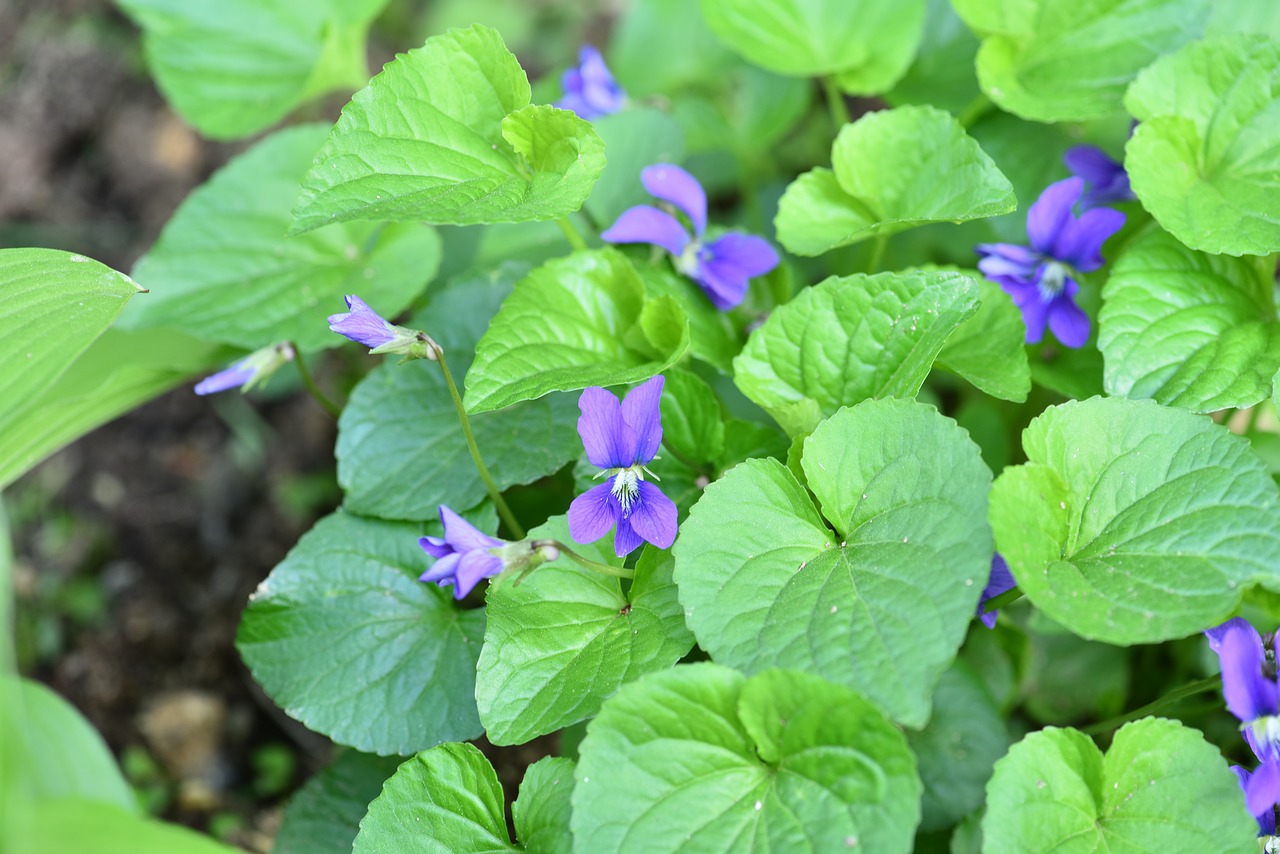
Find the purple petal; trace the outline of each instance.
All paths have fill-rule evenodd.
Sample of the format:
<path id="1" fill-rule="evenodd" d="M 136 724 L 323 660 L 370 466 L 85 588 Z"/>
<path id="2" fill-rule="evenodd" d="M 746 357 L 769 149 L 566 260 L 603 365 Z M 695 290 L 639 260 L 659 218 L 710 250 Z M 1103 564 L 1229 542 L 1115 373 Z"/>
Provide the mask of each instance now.
<path id="1" fill-rule="evenodd" d="M 482 579 L 495 576 L 501 572 L 504 567 L 503 561 L 499 558 L 482 549 L 478 549 L 469 552 L 462 556 L 455 575 L 456 584 L 455 599 L 463 599 Z"/>
<path id="2" fill-rule="evenodd" d="M 769 272 L 779 264 L 778 254 L 767 241 L 756 236 L 733 232 L 724 235 L 705 247 L 699 256 L 698 268 L 695 278 L 718 309 L 727 310 L 739 305 L 745 297 L 750 279 Z"/>
<path id="3" fill-rule="evenodd" d="M 418 541 L 421 548 L 429 555 L 434 558 L 440 559 L 450 554 L 454 553 L 454 549 L 449 545 L 445 539 L 428 536 L 422 536 Z"/>
<path id="4" fill-rule="evenodd" d="M 239 387 L 243 385 L 253 378 L 255 372 L 253 368 L 240 361 L 227 368 L 204 379 L 194 387 L 194 392 L 198 395 L 205 395 Z"/>
<path id="5" fill-rule="evenodd" d="M 344 313 L 328 316 L 330 330 L 342 335 L 355 342 L 360 343 L 372 349 L 392 341 L 395 335 L 387 321 L 365 304 L 358 296 L 349 295 L 344 298 L 351 311 Z"/>
<path id="6" fill-rule="evenodd" d="M 1220 625 L 1206 630 L 1204 632 L 1212 651 L 1220 655 L 1222 638 L 1229 632 L 1242 631 L 1252 635 L 1258 646 L 1262 646 L 1262 640 L 1260 636 L 1250 623 L 1241 617 L 1234 617 Z"/>
<path id="7" fill-rule="evenodd" d="M 637 463 L 646 464 L 656 455 L 662 440 L 662 430 L 660 408 L 660 400 L 665 380 L 663 376 L 657 375 L 631 390 L 626 396 L 621 405 L 621 417 L 631 429 L 635 437 L 634 456 L 629 465 Z"/>
<path id="8" fill-rule="evenodd" d="M 1259 743 L 1254 727 L 1247 724 L 1240 729 L 1241 734 L 1255 756 L 1261 761 L 1280 759 L 1280 754 L 1269 740 Z"/>
<path id="9" fill-rule="evenodd" d="M 1042 254 L 1051 254 L 1059 234 L 1068 222 L 1072 220 L 1072 207 L 1079 198 L 1083 190 L 1083 180 L 1079 178 L 1070 178 L 1052 184 L 1044 190 L 1029 210 L 1027 220 L 1027 230 L 1030 244 L 1033 249 Z"/>
<path id="10" fill-rule="evenodd" d="M 445 541 L 455 550 L 459 552 L 467 552 L 477 549 L 482 549 L 504 545 L 504 541 L 485 535 L 448 507 L 440 504 L 438 511 L 445 530 Z"/>
<path id="11" fill-rule="evenodd" d="M 641 170 L 641 179 L 646 190 L 655 197 L 668 202 L 684 212 L 689 218 L 695 229 L 695 234 L 700 238 L 705 231 L 707 210 L 707 204 L 705 192 L 696 178 L 678 166 L 671 164 L 657 164 Z"/>
<path id="12" fill-rule="evenodd" d="M 1045 301 L 1034 284 L 1018 288 L 1010 288 L 1001 283 L 1002 287 L 1010 296 L 1020 310 L 1026 327 L 1025 343 L 1030 344 L 1039 343 L 1043 338 L 1047 326 L 1050 304 Z"/>
<path id="13" fill-rule="evenodd" d="M 419 581 L 426 582 L 434 582 L 442 586 L 454 583 L 454 576 L 462 556 L 456 553 L 451 553 L 437 561 L 426 571 L 419 576 Z"/>
<path id="14" fill-rule="evenodd" d="M 1249 777 L 1245 783 L 1246 806 L 1258 821 L 1262 832 L 1267 835 L 1275 834 L 1275 820 L 1273 808 L 1280 800 L 1280 762 L 1270 761 L 1262 764 Z"/>
<path id="15" fill-rule="evenodd" d="M 642 545 L 645 540 L 633 528 L 629 519 L 625 518 L 620 518 L 617 525 L 614 542 L 616 556 L 624 557 Z"/>
<path id="16" fill-rule="evenodd" d="M 1243 722 L 1248 723 L 1258 718 L 1277 714 L 1277 687 L 1275 681 L 1264 676 L 1262 670 L 1265 653 L 1256 633 L 1236 630 L 1227 632 L 1222 636 L 1220 658 L 1222 667 L 1223 693 L 1229 711 Z"/>
<path id="17" fill-rule="evenodd" d="M 1081 178 L 1089 185 L 1104 185 L 1112 182 L 1117 172 L 1124 172 L 1123 166 L 1109 156 L 1101 149 L 1095 146 L 1084 145 L 1070 148 L 1063 154 L 1063 161 L 1070 172 L 1075 176 Z"/>
<path id="18" fill-rule="evenodd" d="M 988 581 L 981 594 L 976 613 L 979 618 L 988 629 L 994 629 L 997 621 L 998 611 L 984 612 L 984 607 L 987 601 L 1014 588 L 1016 583 L 1004 558 L 996 553 L 993 557 Z"/>
<path id="19" fill-rule="evenodd" d="M 616 396 L 600 387 L 589 387 L 582 392 L 579 400 L 580 416 L 577 427 L 589 461 L 595 466 L 602 469 L 629 467 L 635 462 L 638 438 L 635 432 L 627 423 L 621 406 Z"/>
<path id="20" fill-rule="evenodd" d="M 676 538 L 678 513 L 676 506 L 656 485 L 647 481 L 637 481 L 639 492 L 628 519 L 636 534 L 659 548 L 669 548 Z"/>
<path id="21" fill-rule="evenodd" d="M 1048 326 L 1060 343 L 1069 348 L 1079 348 L 1084 346 L 1090 334 L 1090 320 L 1086 313 L 1075 304 L 1074 299 L 1078 286 L 1073 279 L 1067 278 L 1063 292 L 1049 303 L 1047 313 Z"/>
<path id="22" fill-rule="evenodd" d="M 648 243 L 662 247 L 675 256 L 681 256 L 691 239 L 683 226 L 671 215 L 652 206 L 637 206 L 624 211 L 611 227 L 601 234 L 601 240 L 613 243 Z"/>
<path id="23" fill-rule="evenodd" d="M 625 93 L 617 84 L 599 51 L 590 45 L 584 45 L 579 50 L 580 74 L 579 78 L 581 95 L 593 115 L 586 116 L 579 113 L 580 117 L 588 119 L 617 112 L 625 103 Z"/>
<path id="24" fill-rule="evenodd" d="M 1096 208 L 1087 211 L 1078 219 L 1070 219 L 1058 233 L 1052 253 L 1054 257 L 1073 266 L 1081 272 L 1090 272 L 1101 267 L 1103 262 L 1100 252 L 1104 243 L 1123 226 L 1126 217 L 1123 213 L 1106 208 Z"/>
<path id="25" fill-rule="evenodd" d="M 981 257 L 978 263 L 979 270 L 994 281 L 996 276 L 1006 276 L 1029 280 L 1034 274 L 1036 268 L 1041 262 L 1041 257 L 1026 247 L 1010 244 L 979 244 L 975 248 Z"/>
<path id="26" fill-rule="evenodd" d="M 604 536 L 615 524 L 622 514 L 621 507 L 611 493 L 611 483 L 607 481 L 574 498 L 568 512 L 568 521 L 571 538 L 577 543 L 584 544 L 595 542 Z"/>

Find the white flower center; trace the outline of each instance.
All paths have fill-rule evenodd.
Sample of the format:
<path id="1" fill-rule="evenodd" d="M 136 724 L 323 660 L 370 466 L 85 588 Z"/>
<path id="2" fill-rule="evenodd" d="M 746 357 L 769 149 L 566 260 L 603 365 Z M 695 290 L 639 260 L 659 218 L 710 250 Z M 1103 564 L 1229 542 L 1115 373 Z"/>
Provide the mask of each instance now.
<path id="1" fill-rule="evenodd" d="M 624 469 L 617 469 L 611 488 L 612 495 L 619 501 L 625 515 L 629 515 L 631 508 L 639 494 L 638 482 L 643 479 L 638 466 L 634 465 Z"/>
<path id="2" fill-rule="evenodd" d="M 1043 264 L 1043 270 L 1038 285 L 1039 292 L 1046 303 L 1061 294 L 1065 286 L 1065 281 L 1070 272 L 1069 268 L 1061 262 L 1054 260 L 1046 260 Z"/>

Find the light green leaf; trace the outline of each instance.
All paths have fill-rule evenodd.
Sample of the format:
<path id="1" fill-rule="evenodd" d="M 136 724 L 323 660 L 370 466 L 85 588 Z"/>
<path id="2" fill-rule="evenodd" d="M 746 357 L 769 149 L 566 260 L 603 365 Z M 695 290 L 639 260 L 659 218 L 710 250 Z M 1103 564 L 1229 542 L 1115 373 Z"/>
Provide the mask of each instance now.
<path id="1" fill-rule="evenodd" d="M 1280 40 L 1280 6 L 1268 0 L 1218 0 L 1213 5 L 1213 9 L 1207 31 L 1207 35 L 1218 35 L 1230 33 L 1244 33 L 1265 34 Z"/>
<path id="2" fill-rule="evenodd" d="M 474 738 L 482 732 L 473 698 L 476 663 L 483 634 L 484 611 L 458 609 L 448 591 L 416 580 L 428 564 L 417 542 L 422 525 L 385 522 L 338 512 L 321 520 L 276 567 L 251 598 L 238 631 L 237 648 L 264 691 L 291 716 L 338 742 L 370 753 L 406 755 L 441 742 Z"/>
<path id="3" fill-rule="evenodd" d="M 1076 730 L 1050 728 L 1028 735 L 998 763 L 988 787 L 987 812 L 982 824 L 983 852 L 1044 851 L 1078 854 L 1099 851 L 1180 851 L 1213 854 L 1256 850 L 1257 824 L 1246 810 L 1237 779 L 1229 770 L 1217 747 L 1204 741 L 1200 733 L 1167 719 L 1147 718 L 1120 728 L 1105 757 L 1089 737 Z"/>
<path id="4" fill-rule="evenodd" d="M 25 826 L 22 838 L 14 839 L 15 847 L 7 850 L 20 851 L 24 854 L 119 854 L 239 854 L 240 849 L 235 849 L 181 826 L 142 818 L 117 806 L 88 799 L 70 797 L 35 801 L 29 806 L 23 818 Z M 9 827 L 0 829 L 0 842 L 4 842 Z"/>
<path id="5" fill-rule="evenodd" d="M 577 851 L 639 852 L 662 851 L 838 851 L 855 846 L 878 852 L 910 852 L 921 788 L 905 739 L 873 705 L 854 692 L 807 674 L 773 670 L 751 678 L 724 667 L 707 663 L 676 667 L 624 687 L 601 711 L 581 744 L 571 822 Z"/>
<path id="6" fill-rule="evenodd" d="M 653 203 L 639 179 L 642 168 L 659 163 L 679 163 L 684 156 L 684 135 L 679 125 L 665 113 L 651 108 L 640 108 L 598 117 L 591 123 L 604 142 L 607 165 L 583 208 L 603 229 L 631 206 Z"/>
<path id="7" fill-rule="evenodd" d="M 1103 291 L 1104 306 L 1099 315 L 1099 346 L 1104 356 L 1107 393 L 1135 398 L 1153 398 L 1160 403 L 1202 412 L 1253 405 L 1271 395 L 1272 377 L 1280 366 L 1280 332 L 1275 301 L 1274 261 L 1268 258 L 1215 256 L 1191 250 L 1167 233 L 1155 228 L 1132 243 L 1116 263 Z"/>
<path id="8" fill-rule="evenodd" d="M 505 583 L 493 586 L 488 595 L 488 621 L 477 671 L 475 695 L 487 736 L 495 744 L 519 744 L 592 716 L 620 686 L 648 672 L 671 667 L 694 646 L 671 577 L 671 555 L 650 548 L 643 554 L 630 590 L 624 595 L 618 579 L 592 572 L 564 558 L 537 568 L 518 585 Z M 557 517 L 529 534 L 572 543 L 564 517 Z M 590 557 L 612 564 L 622 563 L 610 554 Z"/>
<path id="9" fill-rule="evenodd" d="M 357 219 L 422 221 L 434 224 L 472 224 L 557 219 L 579 209 L 605 166 L 604 145 L 590 125 L 570 112 L 530 104 L 530 90 L 525 74 L 496 31 L 475 25 L 429 38 L 423 47 L 399 56 L 350 101 L 305 178 L 294 210 L 293 232 L 304 232 L 333 222 Z"/>
<path id="10" fill-rule="evenodd" d="M 434 519 L 439 503 L 460 509 L 476 505 L 487 493 L 470 456 L 457 414 L 437 363 L 418 361 L 402 365 L 390 362 L 374 370 L 355 388 L 339 422 L 337 447 L 338 479 L 346 493 L 345 507 L 355 512 L 395 519 Z M 537 480 L 577 457 L 582 448 L 575 427 L 579 413 L 573 396 L 555 395 L 499 412 L 482 413 L 469 419 L 479 447 L 500 489 Z M 411 327 L 426 329 L 445 349 L 454 378 L 463 376 L 476 342 L 523 267 L 508 265 L 492 273 L 459 279 L 435 294 L 423 312 L 410 321 Z"/>
<path id="11" fill-rule="evenodd" d="M 1044 122 L 1083 121 L 1119 112 L 1126 85 L 1145 67 L 1161 56 L 1200 36 L 1208 19 L 1209 0 L 1095 0 L 1086 4 L 1075 0 L 952 0 L 957 12 L 974 31 L 985 37 L 977 56 L 977 73 L 983 90 L 1000 108 L 1028 119 Z"/>
<path id="12" fill-rule="evenodd" d="M 298 184 L 327 133 L 325 125 L 304 125 L 275 133 L 227 165 L 189 197 L 166 226 L 157 244 L 137 263 L 135 278 L 154 293 L 137 302 L 122 319 L 126 328 L 172 326 L 202 338 L 254 350 L 288 339 L 305 352 L 346 344 L 346 339 L 328 330 L 327 316 L 347 310 L 342 296 L 355 293 L 383 316 L 393 319 L 431 280 L 441 260 L 440 240 L 432 230 L 416 224 L 346 223 L 298 237 L 285 237 Z"/>
<path id="13" fill-rule="evenodd" d="M 1007 213 L 1017 205 L 1011 184 L 952 115 L 929 106 L 909 106 L 867 114 L 840 131 L 832 150 L 833 172 L 818 168 L 797 178 L 782 197 L 775 223 L 779 240 L 788 250 L 801 255 L 815 255 L 880 234 L 891 234 L 935 221 L 959 222 Z"/>
<path id="14" fill-rule="evenodd" d="M 683 525 L 675 546 L 675 578 L 689 627 L 715 661 L 753 673 L 775 666 L 806 670 L 863 692 L 896 720 L 917 728 L 927 722 L 934 685 L 961 643 L 989 571 L 992 551 L 984 515 L 990 476 L 976 446 L 956 424 L 925 405 L 905 400 L 868 401 L 831 416 L 804 443 L 802 470 L 821 507 L 821 515 L 792 473 L 775 460 L 751 460 L 734 467 L 708 488 Z"/>
<path id="15" fill-rule="evenodd" d="M 11 361 L 0 377 L 0 426 L 18 416 L 40 392 L 60 377 L 112 322 L 130 298 L 141 289 L 126 276 L 84 256 L 51 249 L 0 249 L 0 290 L 5 296 L 0 308 L 0 336 Z"/>
<path id="16" fill-rule="evenodd" d="M 120 0 L 119 6 L 143 29 L 143 43 L 149 68 L 163 93 L 178 113 L 204 135 L 219 139 L 247 137 L 272 126 L 302 103 L 336 90 L 360 88 L 367 81 L 366 38 L 370 22 L 379 14 L 388 0 L 137 0 Z"/>
<path id="17" fill-rule="evenodd" d="M 527 768 L 517 798 L 512 805 L 513 822 L 519 839 L 526 850 L 535 854 L 572 854 L 573 841 L 570 829 L 571 797 L 574 786 L 574 761 L 563 757 L 546 756 Z"/>
<path id="18" fill-rule="evenodd" d="M 979 389 L 994 397 L 1017 402 L 1025 401 L 1032 385 L 1025 345 L 1025 327 L 1019 310 L 1000 286 L 973 271 L 971 276 L 978 282 L 981 302 L 976 313 L 961 323 L 947 339 L 937 358 L 938 365 L 959 374 Z"/>
<path id="19" fill-rule="evenodd" d="M 386 783 L 380 796 L 370 804 L 353 846 L 353 854 L 401 854 L 411 851 L 427 854 L 455 854 L 462 851 L 489 854 L 521 850 L 509 842 L 506 826 L 502 788 L 490 763 L 473 744 L 451 744 L 424 751 L 406 761 Z"/>
<path id="20" fill-rule="evenodd" d="M 697 4 L 688 0 L 647 0 L 641 3 L 628 4 L 617 25 L 613 27 L 607 59 L 617 79 L 632 98 L 642 98 L 657 94 L 668 97 L 678 90 L 712 86 L 739 62 L 709 28 Z"/>
<path id="21" fill-rule="evenodd" d="M 997 545 L 1026 596 L 1050 617 L 1082 637 L 1118 644 L 1150 643 L 1191 634 L 1227 619 L 1253 583 L 1280 590 L 1280 492 L 1245 440 L 1204 418 L 1147 401 L 1093 398 L 1049 408 L 1023 431 L 1023 446 L 1029 463 L 1005 470 L 993 487 L 991 518 Z"/>
<path id="22" fill-rule="evenodd" d="M 688 322 L 681 307 L 669 296 L 646 299 L 644 285 L 626 257 L 614 249 L 577 252 L 539 267 L 516 285 L 476 347 L 476 358 L 467 376 L 466 404 L 469 412 L 486 412 L 556 391 L 639 382 L 657 374 L 677 360 L 689 346 Z"/>
<path id="23" fill-rule="evenodd" d="M 978 283 L 972 278 L 943 270 L 832 277 L 804 291 L 775 311 L 753 335 L 734 363 L 735 382 L 745 395 L 769 412 L 791 436 L 806 434 L 841 407 L 871 398 L 915 396 L 949 335 L 978 309 Z"/>
<path id="24" fill-rule="evenodd" d="M 396 770 L 402 761 L 400 757 L 380 757 L 346 749 L 327 767 L 311 778 L 290 800 L 284 811 L 282 824 L 273 841 L 272 854 L 350 854 L 360 821 L 367 811 L 369 803 L 378 796 L 384 783 Z"/>
<path id="25" fill-rule="evenodd" d="M 1280 41 L 1250 34 L 1206 39 L 1163 58 L 1139 75 L 1125 96 L 1125 106 L 1141 122 L 1126 147 L 1126 163 L 1135 193 L 1161 226 L 1191 248 L 1211 253 L 1260 255 L 1280 251 L 1280 138 L 1275 131 L 1280 117 Z"/>

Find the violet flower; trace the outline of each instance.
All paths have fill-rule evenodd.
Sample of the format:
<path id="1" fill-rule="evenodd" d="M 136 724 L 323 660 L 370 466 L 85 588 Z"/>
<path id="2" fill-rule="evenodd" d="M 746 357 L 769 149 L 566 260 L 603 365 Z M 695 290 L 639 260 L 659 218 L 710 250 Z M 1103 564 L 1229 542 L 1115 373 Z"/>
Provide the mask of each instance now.
<path id="1" fill-rule="evenodd" d="M 502 549 L 508 546 L 507 542 L 484 534 L 445 505 L 439 505 L 439 515 L 444 527 L 444 538 L 424 536 L 419 539 L 420 547 L 436 560 L 432 566 L 418 578 L 423 582 L 434 582 L 442 587 L 454 585 L 454 598 L 461 601 L 482 579 L 492 577 L 503 571 L 505 563 L 502 557 L 494 553 L 494 549 Z"/>
<path id="2" fill-rule="evenodd" d="M 623 89 L 617 84 L 598 50 L 591 45 L 583 45 L 579 52 L 579 65 L 565 70 L 562 80 L 565 95 L 553 105 L 558 108 L 572 111 L 586 121 L 617 112 L 622 109 L 626 101 L 626 95 Z"/>
<path id="3" fill-rule="evenodd" d="M 988 581 L 980 596 L 980 600 L 977 606 L 976 615 L 988 629 L 994 629 L 998 618 L 998 609 L 984 613 L 984 607 L 987 601 L 1012 589 L 1016 586 L 1016 581 L 1012 575 L 1004 558 L 997 553 L 993 557 Z"/>
<path id="4" fill-rule="evenodd" d="M 1246 807 L 1259 823 L 1259 837 L 1270 837 L 1276 835 L 1276 823 L 1275 808 L 1280 802 L 1280 762 L 1268 761 L 1251 773 L 1239 765 L 1232 765 L 1231 769 L 1236 775 L 1245 795 Z"/>
<path id="5" fill-rule="evenodd" d="M 1098 147 L 1085 145 L 1068 149 L 1063 156 L 1064 163 L 1072 174 L 1084 180 L 1087 188 L 1080 201 L 1081 209 L 1088 209 L 1114 203 L 1136 200 L 1136 196 L 1132 190 L 1127 172 L 1121 163 L 1113 159 Z"/>
<path id="6" fill-rule="evenodd" d="M 1270 652 L 1261 635 L 1244 619 L 1238 617 L 1205 632 L 1211 647 L 1220 657 L 1224 697 L 1228 710 L 1242 722 L 1241 732 L 1257 757 L 1265 763 L 1280 761 L 1280 688 L 1277 684 L 1275 654 Z"/>
<path id="7" fill-rule="evenodd" d="M 356 295 L 346 295 L 344 299 L 349 311 L 329 316 L 328 321 L 330 330 L 344 336 L 350 340 L 368 347 L 372 350 L 394 341 L 396 337 L 395 327 L 374 311 Z"/>
<path id="8" fill-rule="evenodd" d="M 707 200 L 704 190 L 695 178 L 680 167 L 670 164 L 656 164 L 641 171 L 641 181 L 650 194 L 675 206 L 686 214 L 694 229 L 693 238 L 674 216 L 655 207 L 646 205 L 633 207 L 622 213 L 614 224 L 600 235 L 603 240 L 614 243 L 647 243 L 666 249 L 673 257 L 677 269 L 701 286 L 718 310 L 727 310 L 740 304 L 745 297 L 750 279 L 769 272 L 779 264 L 779 257 L 771 245 L 761 237 L 732 231 L 707 244 L 703 242 L 707 219 Z"/>
<path id="9" fill-rule="evenodd" d="M 620 404 L 615 395 L 598 386 L 584 389 L 579 401 L 581 413 L 578 426 L 589 461 L 601 469 L 606 481 L 574 499 L 567 514 L 571 537 L 578 543 L 591 543 L 601 538 L 616 525 L 615 552 L 621 558 L 647 541 L 661 548 L 671 547 L 677 532 L 677 510 L 675 504 L 656 486 L 644 479 L 645 465 L 655 458 L 663 437 L 659 403 L 664 383 L 663 376 L 655 376 L 631 391 Z"/>
<path id="10" fill-rule="evenodd" d="M 287 341 L 255 351 L 227 368 L 204 379 L 193 388 L 197 395 L 206 395 L 236 388 L 247 391 L 264 381 L 284 364 L 294 358 L 294 350 Z"/>
<path id="11" fill-rule="evenodd" d="M 1026 224 L 1031 247 L 1009 244 L 980 244 L 975 248 L 982 257 L 977 265 L 987 278 L 1000 285 L 1020 309 L 1026 326 L 1026 344 L 1041 342 L 1047 326 L 1064 346 L 1077 348 L 1086 344 L 1090 331 L 1089 317 L 1074 303 L 1079 287 L 1075 276 L 1099 269 L 1104 262 L 1099 252 L 1105 241 L 1121 228 L 1125 220 L 1124 214 L 1107 208 L 1095 208 L 1075 217 L 1071 208 L 1080 198 L 1085 182 L 1080 178 L 1071 178 L 1049 185 L 1029 210 Z"/>

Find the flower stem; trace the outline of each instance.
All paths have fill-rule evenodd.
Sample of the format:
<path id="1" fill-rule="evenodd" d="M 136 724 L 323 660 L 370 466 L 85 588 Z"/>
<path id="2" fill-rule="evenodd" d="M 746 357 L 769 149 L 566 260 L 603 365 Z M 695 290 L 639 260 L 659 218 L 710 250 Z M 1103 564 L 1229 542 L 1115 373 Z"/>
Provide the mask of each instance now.
<path id="1" fill-rule="evenodd" d="M 1023 597 L 1023 592 L 1016 586 L 1004 592 L 987 600 L 985 604 L 984 613 L 990 613 L 999 609 Z"/>
<path id="2" fill-rule="evenodd" d="M 957 117 L 958 122 L 967 130 L 994 107 L 993 103 L 985 94 L 979 93 L 969 104 L 965 106 Z"/>
<path id="3" fill-rule="evenodd" d="M 440 367 L 460 421 L 467 445 L 476 468 L 498 513 L 515 539 L 520 540 L 525 538 L 526 534 L 502 496 L 481 455 L 459 392 L 447 364 L 443 349 L 432 341 L 435 357 Z"/>
<path id="4" fill-rule="evenodd" d="M 341 414 L 342 408 L 320 390 L 307 366 L 302 354 L 296 345 L 290 342 L 294 355 L 294 359 L 300 377 L 305 387 L 316 402 L 336 420 Z"/>
<path id="5" fill-rule="evenodd" d="M 561 554 L 583 567 L 607 576 L 630 579 L 634 577 L 634 571 L 623 567 L 618 567 L 590 560 L 577 553 L 560 542 L 553 539 L 540 539 L 532 542 L 533 548 L 551 547 L 559 550 Z"/>
<path id="6" fill-rule="evenodd" d="M 570 219 L 566 216 L 559 219 L 557 223 L 562 231 L 573 250 L 578 251 L 586 250 L 588 247 L 585 241 Z"/>
<path id="7" fill-rule="evenodd" d="M 822 83 L 826 97 L 828 108 L 836 133 L 838 133 L 845 124 L 849 123 L 850 118 L 844 97 L 833 76 L 822 77 Z"/>
<path id="8" fill-rule="evenodd" d="M 1221 681 L 1220 676 L 1212 676 L 1183 686 L 1144 706 L 1085 728 L 1083 732 L 1089 735 L 1101 735 L 1116 729 L 1123 724 L 1143 717 L 1192 696 L 1214 689 Z"/>
<path id="9" fill-rule="evenodd" d="M 878 231 L 875 236 L 870 256 L 867 267 L 867 273 L 873 275 L 879 272 L 887 244 L 889 235 L 882 231 Z"/>

